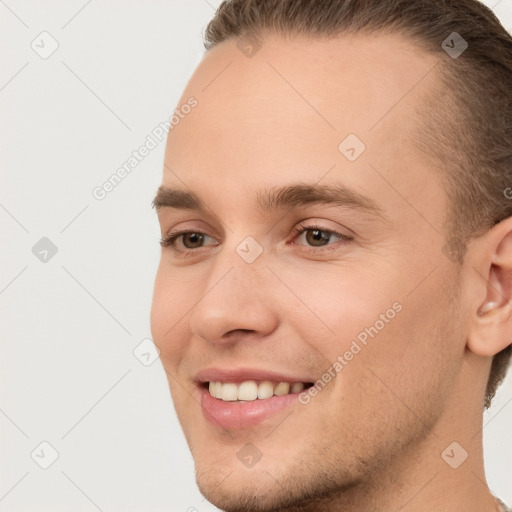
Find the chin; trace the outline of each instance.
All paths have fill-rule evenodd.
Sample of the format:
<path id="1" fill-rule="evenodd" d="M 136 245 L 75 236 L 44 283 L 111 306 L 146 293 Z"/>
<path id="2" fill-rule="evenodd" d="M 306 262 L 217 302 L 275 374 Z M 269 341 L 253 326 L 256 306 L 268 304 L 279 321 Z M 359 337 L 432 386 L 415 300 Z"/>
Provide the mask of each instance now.
<path id="1" fill-rule="evenodd" d="M 207 500 L 214 505 L 224 511 L 229 512 L 261 512 L 275 510 L 279 510 L 280 506 L 279 496 L 275 496 L 276 489 L 266 488 L 260 484 L 256 484 L 256 481 L 261 481 L 260 474 L 246 478 L 242 481 L 238 478 L 232 481 L 233 473 L 229 473 L 221 479 L 211 474 L 203 474 L 200 472 L 196 472 L 196 481 L 200 491 Z M 274 486 L 277 485 L 274 481 Z"/>
<path id="2" fill-rule="evenodd" d="M 296 497 L 284 492 L 277 482 L 261 484 L 264 477 L 271 478 L 267 475 L 258 474 L 253 476 L 248 476 L 242 482 L 237 477 L 236 481 L 231 481 L 233 473 L 226 477 L 224 481 L 197 473 L 196 478 L 199 489 L 208 501 L 225 512 L 263 512 L 291 510 L 300 510 L 293 505 L 301 501 L 300 496 Z"/>
<path id="3" fill-rule="evenodd" d="M 322 472 L 322 468 L 308 468 L 305 464 L 291 462 L 285 467 L 276 460 L 271 465 L 259 463 L 250 469 L 233 464 L 222 465 L 222 457 L 215 462 L 210 461 L 208 465 L 200 465 L 196 462 L 196 481 L 200 491 L 207 500 L 225 512 L 289 512 L 331 510 L 333 501 L 340 500 L 340 495 L 348 494 L 363 483 L 361 479 L 351 478 L 347 472 L 340 471 L 336 479 L 333 479 L 332 468 Z"/>

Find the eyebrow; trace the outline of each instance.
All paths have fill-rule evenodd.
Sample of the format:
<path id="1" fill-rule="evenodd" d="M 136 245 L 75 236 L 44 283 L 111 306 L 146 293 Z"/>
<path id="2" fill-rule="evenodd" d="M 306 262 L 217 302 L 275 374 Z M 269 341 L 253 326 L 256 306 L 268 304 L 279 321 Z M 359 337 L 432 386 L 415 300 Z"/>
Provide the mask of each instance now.
<path id="1" fill-rule="evenodd" d="M 298 183 L 280 187 L 275 187 L 261 191 L 256 195 L 256 202 L 258 209 L 262 212 L 269 212 L 280 209 L 290 209 L 310 205 L 342 206 L 351 208 L 382 217 L 387 218 L 383 211 L 374 200 L 340 184 L 316 185 Z M 157 212 L 164 208 L 170 208 L 190 210 L 196 210 L 205 213 L 208 209 L 195 192 L 179 189 L 174 189 L 164 186 L 160 186 L 152 203 Z"/>

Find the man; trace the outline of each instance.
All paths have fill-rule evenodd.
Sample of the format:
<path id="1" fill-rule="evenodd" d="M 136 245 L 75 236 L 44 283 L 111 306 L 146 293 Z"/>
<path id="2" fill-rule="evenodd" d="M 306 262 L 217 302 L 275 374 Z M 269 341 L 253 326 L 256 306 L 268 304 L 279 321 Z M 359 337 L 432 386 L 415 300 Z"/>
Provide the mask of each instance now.
<path id="1" fill-rule="evenodd" d="M 208 500 L 225 511 L 490 512 L 507 509 L 486 485 L 482 448 L 482 414 L 506 372 L 512 349 L 512 40 L 489 9 L 474 0 L 235 0 L 222 3 L 206 31 L 207 51 L 183 93 L 180 106 L 195 101 L 169 133 L 162 184 L 154 201 L 162 233 L 162 253 L 154 290 L 151 324 L 178 416 L 195 461 L 197 485 Z"/>

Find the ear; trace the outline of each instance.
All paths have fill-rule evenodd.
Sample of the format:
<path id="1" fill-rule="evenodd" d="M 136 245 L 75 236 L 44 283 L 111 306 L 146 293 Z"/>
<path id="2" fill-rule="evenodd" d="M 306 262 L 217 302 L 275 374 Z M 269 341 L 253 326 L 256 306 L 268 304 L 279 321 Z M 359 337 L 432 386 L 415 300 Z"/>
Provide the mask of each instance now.
<path id="1" fill-rule="evenodd" d="M 512 216 L 492 227 L 486 234 L 476 241 L 471 249 L 474 256 L 473 261 L 472 286 L 478 299 L 472 302 L 470 312 L 470 327 L 467 344 L 467 348 L 475 354 L 488 357 L 492 357 L 512 343 Z"/>

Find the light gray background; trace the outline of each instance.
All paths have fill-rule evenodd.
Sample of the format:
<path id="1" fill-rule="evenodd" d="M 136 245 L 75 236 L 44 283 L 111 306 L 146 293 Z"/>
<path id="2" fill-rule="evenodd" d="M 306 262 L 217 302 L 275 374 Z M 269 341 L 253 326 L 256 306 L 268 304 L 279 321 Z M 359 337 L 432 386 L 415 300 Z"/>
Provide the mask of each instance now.
<path id="1" fill-rule="evenodd" d="M 2 224 L 2 262 L 0 266 L 0 305 L 2 312 L 0 387 L 0 421 L 1 437 L 0 510 L 4 512 L 173 511 L 207 511 L 218 510 L 204 500 L 195 486 L 192 460 L 172 407 L 167 382 L 159 359 L 145 367 L 132 352 L 143 339 L 150 338 L 149 316 L 153 283 L 159 257 L 159 232 L 156 216 L 150 204 L 161 178 L 164 142 L 160 144 L 101 202 L 92 197 L 92 189 L 101 184 L 145 142 L 147 135 L 173 112 L 187 80 L 203 54 L 202 33 L 219 0 L 106 0 L 26 1 L 0 0 L 0 44 L 2 55 L 0 82 L 2 187 L 0 193 L 0 216 Z M 485 420 L 486 466 L 491 489 L 512 504 L 512 380 L 509 376 Z M 59 248 L 57 254 L 43 264 L 31 251 L 40 238 L 47 237 Z M 512 0 L 488 1 L 508 29 L 512 29 Z M 31 48 L 32 41 L 48 50 L 52 44 L 45 31 L 58 42 L 58 50 L 45 60 Z M 59 457 L 47 470 L 37 465 L 50 461 L 51 449 L 39 444 L 45 440 L 57 450 Z"/>

